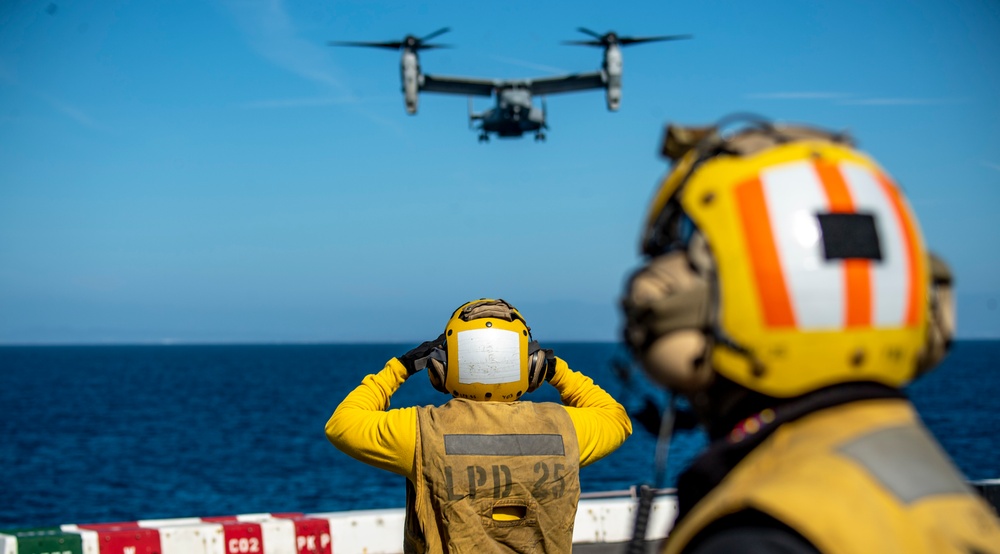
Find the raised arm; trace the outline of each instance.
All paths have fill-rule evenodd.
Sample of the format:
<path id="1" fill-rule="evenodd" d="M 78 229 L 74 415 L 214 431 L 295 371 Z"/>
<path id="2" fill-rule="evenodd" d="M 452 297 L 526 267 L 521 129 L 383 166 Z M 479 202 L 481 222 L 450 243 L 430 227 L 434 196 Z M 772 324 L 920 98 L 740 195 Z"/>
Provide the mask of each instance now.
<path id="1" fill-rule="evenodd" d="M 327 423 L 325 429 L 328 440 L 343 452 L 358 460 L 413 479 L 417 424 L 415 408 L 388 409 L 391 397 L 408 377 L 408 369 L 396 358 L 391 358 L 380 372 L 368 375 L 361 382 L 339 405 Z"/>
<path id="2" fill-rule="evenodd" d="M 590 378 L 569 368 L 565 361 L 556 357 L 556 368 L 550 383 L 559 391 L 563 403 L 575 427 L 578 439 L 582 466 L 595 462 L 614 451 L 631 435 L 632 425 L 625 408 Z"/>

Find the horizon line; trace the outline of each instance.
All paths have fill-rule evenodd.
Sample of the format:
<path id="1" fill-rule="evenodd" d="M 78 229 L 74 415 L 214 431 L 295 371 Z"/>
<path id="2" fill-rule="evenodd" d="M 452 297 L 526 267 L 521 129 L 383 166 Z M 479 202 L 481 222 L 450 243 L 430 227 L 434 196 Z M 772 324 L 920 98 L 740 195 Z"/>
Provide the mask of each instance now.
<path id="1" fill-rule="evenodd" d="M 0 348 L 35 347 L 131 347 L 154 346 L 380 346 L 417 344 L 421 341 L 378 341 L 368 340 L 348 341 L 326 340 L 174 340 L 162 339 L 160 340 L 123 341 L 0 341 Z M 580 343 L 619 344 L 625 346 L 622 340 L 602 339 L 560 339 L 545 342 L 548 344 L 576 344 Z M 979 342 L 1000 341 L 1000 336 L 981 335 L 977 336 L 956 337 L 952 342 Z"/>
<path id="2" fill-rule="evenodd" d="M 6 341 L 0 340 L 0 348 L 9 347 L 97 347 L 106 346 L 110 347 L 121 346 L 307 346 L 311 345 L 320 346 L 350 346 L 413 345 L 422 342 L 405 340 L 393 341 L 359 340 L 355 341 L 322 340 L 162 340 L 112 341 Z M 610 339 L 560 339 L 546 341 L 547 344 L 588 343 L 617 344 L 625 344 L 621 341 Z"/>

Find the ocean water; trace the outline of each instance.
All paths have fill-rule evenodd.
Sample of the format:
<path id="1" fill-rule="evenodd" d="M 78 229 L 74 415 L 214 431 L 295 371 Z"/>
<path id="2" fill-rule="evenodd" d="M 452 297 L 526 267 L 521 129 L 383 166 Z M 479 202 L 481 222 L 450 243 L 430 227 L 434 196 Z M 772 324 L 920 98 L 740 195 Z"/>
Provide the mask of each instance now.
<path id="1" fill-rule="evenodd" d="M 380 370 L 387 359 L 408 349 L 409 345 L 299 345 L 0 347 L 0 528 L 265 512 L 312 512 L 401 507 L 404 500 L 403 478 L 369 467 L 342 454 L 325 440 L 324 424 L 339 402 L 368 373 Z M 1000 341 L 960 341 L 944 364 L 907 390 L 927 424 L 969 479 L 1000 478 Z M 634 434 L 617 452 L 580 472 L 583 491 L 623 490 L 635 484 L 652 482 L 655 439 L 637 425 Z M 618 345 L 610 343 L 558 343 L 549 345 L 575 369 L 586 373 L 631 409 L 640 408 L 645 394 L 660 394 L 636 374 L 631 386 L 625 386 L 611 368 L 611 361 L 625 356 Z M 670 448 L 669 485 L 705 442 L 701 432 L 691 431 L 677 434 Z M 408 381 L 392 400 L 395 407 L 445 402 L 422 375 Z M 559 401 L 556 392 L 547 385 L 526 398 L 537 401 Z"/>

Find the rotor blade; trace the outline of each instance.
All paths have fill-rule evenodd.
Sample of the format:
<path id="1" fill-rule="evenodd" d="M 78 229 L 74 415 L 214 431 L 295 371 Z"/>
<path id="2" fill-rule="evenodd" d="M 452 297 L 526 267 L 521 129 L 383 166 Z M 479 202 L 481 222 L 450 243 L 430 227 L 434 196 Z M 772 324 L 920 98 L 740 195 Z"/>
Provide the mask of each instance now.
<path id="1" fill-rule="evenodd" d="M 419 39 L 417 39 L 421 42 L 430 40 L 434 38 L 450 31 L 450 27 L 445 27 L 433 32 L 430 34 Z"/>
<path id="2" fill-rule="evenodd" d="M 623 45 L 635 44 L 649 42 L 681 40 L 693 38 L 693 35 L 670 35 L 668 36 L 646 37 L 623 37 L 619 38 L 619 43 Z"/>
<path id="3" fill-rule="evenodd" d="M 344 41 L 329 41 L 327 45 L 334 46 L 343 46 L 366 47 L 393 49 L 399 49 L 402 45 L 402 43 L 397 41 L 393 42 L 366 42 Z"/>
<path id="4" fill-rule="evenodd" d="M 563 41 L 562 44 L 571 45 L 599 46 L 604 46 L 604 43 L 601 41 Z"/>
<path id="5" fill-rule="evenodd" d="M 577 30 L 578 31 L 585 34 L 589 35 L 599 40 L 603 38 L 601 34 L 599 34 L 589 29 L 582 27 L 578 27 Z"/>
<path id="6" fill-rule="evenodd" d="M 418 50 L 441 49 L 453 48 L 453 45 L 433 44 L 427 44 L 419 43 L 415 49 Z"/>

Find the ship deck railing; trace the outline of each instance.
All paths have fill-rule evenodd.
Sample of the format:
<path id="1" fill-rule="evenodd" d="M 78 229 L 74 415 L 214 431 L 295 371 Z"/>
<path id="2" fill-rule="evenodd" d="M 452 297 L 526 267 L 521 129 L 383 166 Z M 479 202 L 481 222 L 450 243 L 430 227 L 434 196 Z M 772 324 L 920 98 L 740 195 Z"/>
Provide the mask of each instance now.
<path id="1" fill-rule="evenodd" d="M 89 524 L 66 524 L 57 526 L 0 530 L 0 554 L 138 554 L 148 552 L 167 554 L 290 554 L 401 553 L 405 514 L 403 508 L 314 513 L 261 513 L 216 517 L 197 517 Z M 581 554 L 604 552 L 624 552 L 632 537 L 641 492 L 638 486 L 625 490 L 582 493 L 578 507 L 573 534 L 574 553 Z M 676 490 L 658 489 L 653 492 L 646 533 L 642 540 L 645 552 L 655 551 L 657 545 L 669 532 L 677 513 Z M 969 483 L 997 510 L 1000 502 L 1000 478 Z"/>

